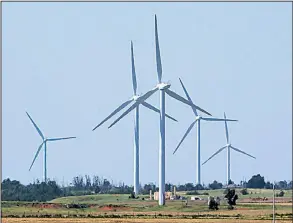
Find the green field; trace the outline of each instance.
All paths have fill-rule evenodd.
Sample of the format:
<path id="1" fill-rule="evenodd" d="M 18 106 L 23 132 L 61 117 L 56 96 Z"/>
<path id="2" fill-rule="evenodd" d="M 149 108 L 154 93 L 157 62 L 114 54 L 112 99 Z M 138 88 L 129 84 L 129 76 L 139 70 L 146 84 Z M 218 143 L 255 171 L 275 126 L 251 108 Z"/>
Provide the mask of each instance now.
<path id="1" fill-rule="evenodd" d="M 64 203 L 68 204 L 68 203 L 91 204 L 110 204 L 129 203 L 128 195 L 123 195 L 119 194 L 115 195 L 106 195 L 100 194 L 102 195 L 97 195 L 75 196 L 58 198 L 49 202 L 56 203 Z M 264 197 L 271 199 L 273 195 L 273 190 L 267 189 L 247 189 L 248 193 L 247 195 L 241 195 L 240 192 L 241 189 L 236 189 L 236 193 L 238 194 L 239 198 L 238 202 L 240 202 L 244 199 L 255 198 L 259 197 L 263 198 Z M 218 196 L 223 198 L 224 189 L 220 189 L 218 190 L 201 190 L 200 193 L 206 192 L 210 194 L 208 195 L 186 195 L 186 191 L 178 192 L 176 193 L 183 196 L 189 198 L 195 196 L 199 197 L 206 200 L 209 196 L 214 196 L 214 197 Z M 292 198 L 292 190 L 285 190 L 284 198 Z M 147 195 L 140 195 L 138 199 L 144 198 L 146 199 L 150 197 Z M 153 202 L 145 200 L 144 203 L 149 202 Z M 279 200 L 283 198 L 281 198 L 275 198 Z M 279 192 L 277 189 L 275 193 Z"/>
<path id="2" fill-rule="evenodd" d="M 258 220 L 270 220 L 272 212 L 272 204 L 271 200 L 264 201 L 260 200 L 256 201 L 251 198 L 262 197 L 272 198 L 272 190 L 258 190 L 248 189 L 249 195 L 240 195 L 235 210 L 228 210 L 226 202 L 222 200 L 218 211 L 212 211 L 208 209 L 207 200 L 207 195 L 198 195 L 205 200 L 197 201 L 188 200 L 187 205 L 185 201 L 178 200 L 174 201 L 167 200 L 165 206 L 158 206 L 158 202 L 153 200 L 146 200 L 149 196 L 140 196 L 139 199 L 128 199 L 129 195 L 115 195 L 103 194 L 80 196 L 74 196 L 58 198 L 51 201 L 42 203 L 26 202 L 2 202 L 2 216 L 8 219 L 18 217 L 22 218 L 43 217 L 53 217 L 58 218 L 71 217 L 77 218 L 81 217 L 86 218 L 138 218 L 142 219 L 153 218 L 159 219 L 167 218 L 171 219 L 175 218 L 186 219 L 190 218 L 195 219 L 238 219 L 255 221 Z M 281 198 L 276 198 L 276 219 L 286 221 L 292 221 L 292 191 L 285 191 L 285 196 Z M 223 197 L 223 190 L 208 190 L 207 192 L 212 196 L 216 196 Z M 83 205 L 82 207 L 68 208 L 67 204 L 76 204 Z M 178 194 L 184 195 L 186 192 L 178 192 Z"/>

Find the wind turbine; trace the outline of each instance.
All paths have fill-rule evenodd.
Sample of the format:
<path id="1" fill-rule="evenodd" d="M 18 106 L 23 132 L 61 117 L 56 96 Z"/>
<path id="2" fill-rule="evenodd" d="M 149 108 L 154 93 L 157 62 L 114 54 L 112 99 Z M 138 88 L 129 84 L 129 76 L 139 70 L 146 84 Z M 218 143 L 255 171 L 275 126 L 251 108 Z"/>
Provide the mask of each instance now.
<path id="1" fill-rule="evenodd" d="M 216 155 L 226 148 L 227 148 L 227 185 L 228 185 L 231 178 L 230 177 L 230 149 L 232 149 L 236 151 L 246 155 L 255 159 L 256 159 L 255 157 L 242 151 L 241 150 L 236 148 L 231 145 L 229 138 L 227 123 L 225 120 L 225 124 L 226 138 L 227 144 L 223 147 L 221 148 L 209 158 L 201 165 L 203 165 L 211 159 Z M 226 120 L 226 116 L 224 112 L 224 117 Z"/>
<path id="2" fill-rule="evenodd" d="M 196 108 L 192 107 L 193 112 L 195 116 L 195 120 L 189 127 L 181 140 L 173 153 L 174 155 L 182 143 L 194 126 L 197 122 L 197 169 L 196 184 L 201 184 L 201 176 L 200 161 L 201 157 L 200 142 L 200 126 L 201 120 L 206 121 L 237 121 L 237 120 L 217 118 L 213 117 L 203 117 L 197 113 L 197 112 Z M 193 102 L 188 93 L 181 79 L 179 78 L 181 84 L 187 98 L 192 104 Z"/>
<path id="3" fill-rule="evenodd" d="M 135 111 L 134 135 L 134 193 L 137 194 L 139 193 L 139 104 L 137 104 Z M 109 119 L 133 101 L 136 102 L 141 100 L 141 95 L 140 97 L 137 93 L 137 86 L 136 75 L 134 59 L 133 46 L 132 40 L 131 43 L 131 54 L 132 74 L 133 94 L 132 98 L 131 98 L 125 102 L 120 106 L 93 129 L 93 131 L 100 126 Z M 159 109 L 156 108 L 150 104 L 142 100 L 141 104 L 147 108 L 154 111 L 158 113 L 160 113 Z M 169 118 L 177 122 L 177 120 L 172 117 L 168 115 L 165 115 Z"/>
<path id="4" fill-rule="evenodd" d="M 41 149 L 44 144 L 44 181 L 47 182 L 47 142 L 51 141 L 55 141 L 68 139 L 77 138 L 75 137 L 56 138 L 45 138 L 43 134 L 39 128 L 28 113 L 27 111 L 26 113 L 27 115 L 31 121 L 37 131 L 43 140 L 36 153 L 32 163 L 29 169 L 29 171 L 30 171 Z"/>
<path id="5" fill-rule="evenodd" d="M 142 96 L 141 99 L 134 104 L 110 125 L 109 128 L 111 127 L 126 115 L 132 110 L 137 107 L 139 103 L 141 103 L 149 97 L 158 90 L 160 90 L 160 132 L 159 153 L 159 205 L 165 205 L 165 115 L 166 117 L 165 110 L 165 93 L 177 100 L 178 100 L 203 112 L 211 116 L 211 114 L 182 97 L 169 89 L 172 84 L 162 82 L 162 69 L 160 53 L 159 44 L 157 25 L 157 18 L 155 14 L 155 32 L 156 54 L 156 58 L 158 78 L 158 83 L 155 88 L 154 88 L 145 94 L 146 96 Z"/>

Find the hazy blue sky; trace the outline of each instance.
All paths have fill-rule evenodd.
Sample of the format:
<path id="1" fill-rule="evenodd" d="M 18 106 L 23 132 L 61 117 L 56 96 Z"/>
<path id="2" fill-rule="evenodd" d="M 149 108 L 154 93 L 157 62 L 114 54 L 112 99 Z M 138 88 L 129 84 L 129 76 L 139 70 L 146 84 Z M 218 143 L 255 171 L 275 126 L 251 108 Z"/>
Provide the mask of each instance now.
<path id="1" fill-rule="evenodd" d="M 47 137 L 78 136 L 75 140 L 48 143 L 48 177 L 67 182 L 79 174 L 99 175 L 116 182 L 123 181 L 128 184 L 133 184 L 133 135 L 134 113 L 130 114 L 111 129 L 107 128 L 113 119 L 92 133 L 91 129 L 124 101 L 132 96 L 130 49 L 130 40 L 133 40 L 139 93 L 143 93 L 157 84 L 154 41 L 154 14 L 157 13 L 163 70 L 163 80 L 171 82 L 173 91 L 185 96 L 177 77 L 181 77 L 194 102 L 217 117 L 222 117 L 225 110 L 227 117 L 239 119 L 239 123 L 228 123 L 232 145 L 257 157 L 256 161 L 237 152 L 231 151 L 231 179 L 237 182 L 258 173 L 270 180 L 292 179 L 292 8 L 291 3 L 3 3 L 3 61 L 2 88 L 3 150 L 2 177 L 16 179 L 25 184 L 43 176 L 43 152 L 39 156 L 30 172 L 28 170 L 41 139 L 26 115 L 25 110 L 29 113 Z M 166 120 L 166 182 L 178 183 L 195 182 L 196 166 L 196 127 L 192 131 L 176 154 L 172 153 L 194 118 L 191 108 L 168 97 L 166 103 L 166 111 L 178 119 L 178 123 Z M 158 182 L 159 115 L 141 106 L 140 125 L 140 166 L 141 183 Z M 202 162 L 226 143 L 224 123 L 202 123 Z M 222 152 L 202 167 L 202 182 L 209 183 L 215 179 L 224 183 L 226 176 L 226 152 Z M 158 107 L 159 95 L 155 94 L 148 101 Z"/>

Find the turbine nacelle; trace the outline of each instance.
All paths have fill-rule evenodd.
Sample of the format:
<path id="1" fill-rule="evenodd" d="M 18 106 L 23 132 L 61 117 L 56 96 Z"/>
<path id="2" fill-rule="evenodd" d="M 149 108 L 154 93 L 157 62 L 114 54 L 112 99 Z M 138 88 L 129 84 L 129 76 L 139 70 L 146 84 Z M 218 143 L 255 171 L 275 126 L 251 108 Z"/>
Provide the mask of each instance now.
<path id="1" fill-rule="evenodd" d="M 195 120 L 197 120 L 195 121 L 199 120 L 203 118 L 200 116 L 196 116 Z"/>
<path id="2" fill-rule="evenodd" d="M 141 96 L 139 95 L 134 95 L 133 98 L 134 101 L 138 101 Z"/>
<path id="3" fill-rule="evenodd" d="M 160 90 L 164 90 L 170 88 L 171 84 L 167 83 L 159 83 L 157 86 L 158 89 Z"/>

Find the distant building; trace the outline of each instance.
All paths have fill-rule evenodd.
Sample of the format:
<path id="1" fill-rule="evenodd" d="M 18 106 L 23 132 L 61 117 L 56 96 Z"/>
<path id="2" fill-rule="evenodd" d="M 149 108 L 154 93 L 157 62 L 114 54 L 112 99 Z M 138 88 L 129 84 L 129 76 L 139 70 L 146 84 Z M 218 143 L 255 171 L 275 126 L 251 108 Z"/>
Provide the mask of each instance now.
<path id="1" fill-rule="evenodd" d="M 172 192 L 165 192 L 165 200 L 170 200 L 171 196 L 172 196 Z M 159 200 L 159 192 L 154 192 L 154 200 Z"/>
<path id="2" fill-rule="evenodd" d="M 191 199 L 192 200 L 202 200 L 202 198 L 196 196 L 192 196 Z"/>

